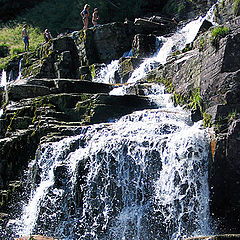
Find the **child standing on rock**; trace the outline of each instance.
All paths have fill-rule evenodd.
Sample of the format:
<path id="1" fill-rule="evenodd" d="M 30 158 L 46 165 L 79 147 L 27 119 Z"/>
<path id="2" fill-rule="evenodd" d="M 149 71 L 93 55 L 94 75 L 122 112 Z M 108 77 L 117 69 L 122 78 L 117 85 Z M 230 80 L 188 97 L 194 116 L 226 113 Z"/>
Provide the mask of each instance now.
<path id="1" fill-rule="evenodd" d="M 99 9 L 95 8 L 93 13 L 92 16 L 92 22 L 94 27 L 97 26 L 97 22 L 99 18 L 98 14 L 98 10 Z"/>
<path id="2" fill-rule="evenodd" d="M 87 4 L 85 4 L 83 11 L 82 10 L 81 14 L 83 21 L 84 26 L 83 29 L 87 29 L 88 28 L 88 24 L 89 10 L 90 6 Z"/>

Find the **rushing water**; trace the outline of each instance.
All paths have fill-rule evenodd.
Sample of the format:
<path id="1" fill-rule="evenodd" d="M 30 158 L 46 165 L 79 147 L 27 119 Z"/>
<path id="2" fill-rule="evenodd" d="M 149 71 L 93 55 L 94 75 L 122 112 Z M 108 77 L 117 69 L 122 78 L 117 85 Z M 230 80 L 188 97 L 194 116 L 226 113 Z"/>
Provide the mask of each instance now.
<path id="1" fill-rule="evenodd" d="M 193 123 L 189 113 L 179 107 L 175 107 L 171 100 L 171 95 L 164 93 L 164 87 L 157 85 L 145 86 L 145 95 L 159 107 L 155 109 L 138 111 L 125 116 L 112 123 L 97 124 L 80 128 L 81 133 L 77 136 L 66 138 L 59 142 L 43 144 L 38 149 L 35 160 L 30 164 L 29 178 L 31 194 L 23 206 L 21 217 L 8 223 L 7 230 L 12 237 L 16 237 L 33 234 L 39 234 L 71 240 L 79 239 L 90 240 L 149 240 L 153 239 L 166 240 L 178 240 L 185 236 L 196 236 L 209 234 L 209 200 L 208 177 L 208 154 L 209 138 L 206 130 L 202 129 L 201 122 Z M 181 49 L 194 39 L 202 23 L 205 18 L 199 18 L 189 24 L 171 37 L 161 39 L 164 43 L 153 58 L 146 60 L 132 75 L 128 82 L 135 83 L 149 71 L 154 62 L 164 64 L 169 54 L 174 50 Z M 114 74 L 118 67 L 118 61 L 114 61 L 100 72 L 97 82 L 114 83 Z M 128 84 L 123 88 L 119 88 L 111 94 L 123 95 L 127 93 Z"/>

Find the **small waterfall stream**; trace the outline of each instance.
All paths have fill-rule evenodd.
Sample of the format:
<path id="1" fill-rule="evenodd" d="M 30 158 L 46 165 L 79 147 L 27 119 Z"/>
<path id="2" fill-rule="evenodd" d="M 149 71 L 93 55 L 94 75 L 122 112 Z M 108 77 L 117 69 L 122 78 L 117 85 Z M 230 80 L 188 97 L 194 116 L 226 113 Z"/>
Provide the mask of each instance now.
<path id="1" fill-rule="evenodd" d="M 60 239 L 73 240 L 77 239 L 88 240 L 149 240 L 153 239 L 170 240 L 179 240 L 186 236 L 193 236 L 206 235 L 210 233 L 209 214 L 208 163 L 209 136 L 206 130 L 201 127 L 201 122 L 195 123 L 191 121 L 190 113 L 179 107 L 175 107 L 171 100 L 171 95 L 164 93 L 164 87 L 157 85 L 152 85 L 146 93 L 150 101 L 154 101 L 160 108 L 134 112 L 121 118 L 115 122 L 98 124 L 81 128 L 81 132 L 78 136 L 70 137 L 54 143 L 42 144 L 39 148 L 35 159 L 31 164 L 30 178 L 31 186 L 31 193 L 23 208 L 22 216 L 13 223 L 8 225 L 8 230 L 13 232 L 11 236 L 16 237 L 34 234 L 39 234 L 56 237 Z M 178 50 L 194 39 L 204 19 L 199 18 L 171 37 L 163 40 L 166 42 L 153 58 L 146 60 L 132 75 L 128 82 L 135 83 L 148 72 L 152 63 L 156 62 L 164 64 L 174 45 Z M 118 67 L 118 60 L 114 62 L 101 72 L 101 76 L 95 81 L 113 83 L 114 73 Z M 117 88 L 120 96 L 124 94 L 121 88 Z"/>
<path id="2" fill-rule="evenodd" d="M 3 70 L 2 69 L 1 78 L 0 86 L 4 87 L 4 89 L 6 89 L 7 79 L 6 72 L 7 71 Z"/>

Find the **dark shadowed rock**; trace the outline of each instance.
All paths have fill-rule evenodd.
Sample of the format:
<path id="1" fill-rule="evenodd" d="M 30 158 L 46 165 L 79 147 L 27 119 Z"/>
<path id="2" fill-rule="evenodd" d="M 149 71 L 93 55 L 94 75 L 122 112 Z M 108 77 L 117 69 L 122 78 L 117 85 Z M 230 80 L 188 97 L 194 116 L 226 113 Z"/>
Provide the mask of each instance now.
<path id="1" fill-rule="evenodd" d="M 7 91 L 7 99 L 10 101 L 17 101 L 21 99 L 32 98 L 49 95 L 49 94 L 62 93 L 106 93 L 110 92 L 113 88 L 112 86 L 108 84 L 92 82 L 83 80 L 67 79 L 29 79 L 26 84 L 13 84 L 8 86 Z"/>
<path id="2" fill-rule="evenodd" d="M 224 235 L 218 235 L 208 236 L 196 237 L 184 238 L 184 240 L 205 240 L 203 239 L 208 240 L 238 240 L 240 239 L 240 235 L 238 234 L 226 234 Z"/>
<path id="3" fill-rule="evenodd" d="M 80 80 L 58 79 L 56 79 L 54 80 L 57 92 L 62 93 L 106 93 L 110 92 L 113 88 L 112 86 L 108 84 L 92 82 L 88 81 Z"/>
<path id="4" fill-rule="evenodd" d="M 95 98 L 94 103 L 95 104 L 92 118 L 91 122 L 93 123 L 97 123 L 109 121 L 119 118 L 124 115 L 131 113 L 134 111 L 139 110 L 155 108 L 157 107 L 154 103 L 150 102 L 147 97 L 142 97 L 134 95 L 114 96 L 100 94 L 102 95 L 99 95 Z"/>

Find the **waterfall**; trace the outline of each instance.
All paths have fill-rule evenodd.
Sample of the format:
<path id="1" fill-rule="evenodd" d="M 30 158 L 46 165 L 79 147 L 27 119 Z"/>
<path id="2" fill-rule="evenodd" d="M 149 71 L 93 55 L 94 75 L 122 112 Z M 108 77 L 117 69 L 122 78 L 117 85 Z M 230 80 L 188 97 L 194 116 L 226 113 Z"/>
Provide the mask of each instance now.
<path id="1" fill-rule="evenodd" d="M 21 216 L 9 225 L 7 230 L 12 237 L 18 237 L 34 234 L 40 234 L 68 240 L 145 240 L 149 239 L 170 240 L 179 240 L 184 237 L 210 234 L 209 219 L 208 158 L 209 137 L 207 131 L 202 128 L 202 122 L 193 123 L 189 112 L 173 105 L 170 94 L 165 94 L 164 86 L 152 85 L 145 89 L 145 95 L 159 107 L 155 109 L 137 111 L 122 117 L 114 122 L 97 124 L 81 127 L 81 133 L 77 136 L 69 137 L 57 142 L 42 144 L 37 151 L 35 160 L 31 162 L 29 174 L 30 194 L 23 207 Z M 185 45 L 194 39 L 202 23 L 205 18 L 200 18 L 188 24 L 171 37 L 167 38 L 160 37 L 164 43 L 152 59 L 146 59 L 140 67 L 134 71 L 127 83 L 135 83 L 151 70 L 151 66 L 156 62 L 164 65 L 168 56 L 174 50 L 183 49 Z M 114 83 L 114 74 L 118 68 L 118 61 L 114 61 L 101 71 L 100 75 L 95 81 L 99 82 Z M 115 89 L 111 94 L 124 95 L 130 86 L 126 85 L 122 88 Z"/>
<path id="2" fill-rule="evenodd" d="M 119 66 L 119 60 L 115 60 L 113 61 L 105 67 L 101 69 L 97 76 L 97 78 L 93 81 L 97 82 L 106 83 L 115 83 L 115 72 L 118 70 Z"/>

